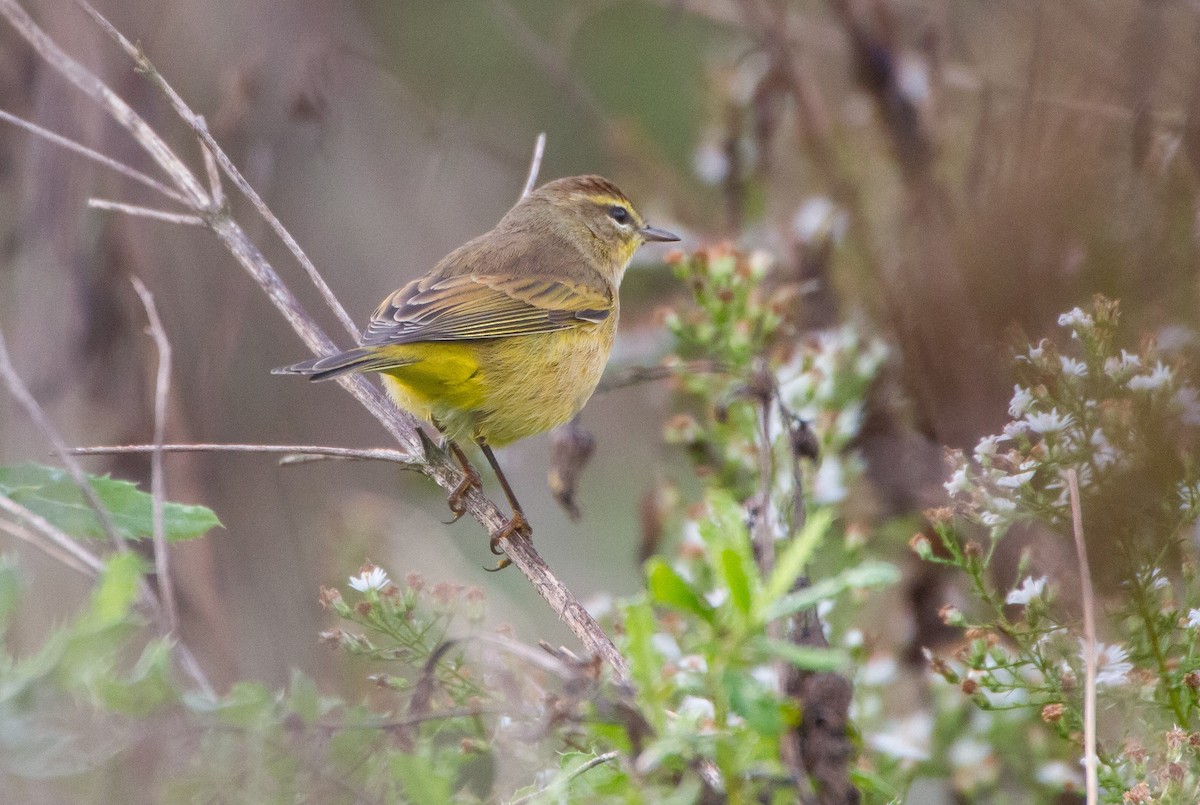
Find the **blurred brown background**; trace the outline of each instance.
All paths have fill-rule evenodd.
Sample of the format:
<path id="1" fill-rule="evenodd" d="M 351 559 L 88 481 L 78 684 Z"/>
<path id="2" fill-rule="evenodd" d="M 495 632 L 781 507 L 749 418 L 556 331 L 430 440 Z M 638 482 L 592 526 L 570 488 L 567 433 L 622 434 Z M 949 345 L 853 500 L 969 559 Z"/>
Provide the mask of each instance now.
<path id="1" fill-rule="evenodd" d="M 542 178 L 597 171 L 613 178 L 656 223 L 688 231 L 687 249 L 728 236 L 773 251 L 783 271 L 817 282 L 796 310 L 805 327 L 854 316 L 884 333 L 897 352 L 862 446 L 876 462 L 866 511 L 886 515 L 935 501 L 942 445 L 965 446 L 1000 422 L 1009 388 L 1007 347 L 1019 331 L 1040 337 L 1060 313 L 1100 291 L 1122 299 L 1130 332 L 1157 330 L 1187 350 L 1194 339 L 1200 89 L 1197 9 L 1181 0 L 1027 2 L 798 2 L 695 0 L 383 0 L 290 2 L 121 0 L 98 4 L 199 112 L 361 323 L 384 294 L 428 269 L 446 251 L 492 226 L 519 194 L 537 131 L 549 135 Z M 5 124 L 0 130 L 0 321 L 23 375 L 71 444 L 149 441 L 155 354 L 127 277 L 139 275 L 155 293 L 175 354 L 169 440 L 387 446 L 383 431 L 338 388 L 268 374 L 306 354 L 253 284 L 206 232 L 86 209 L 90 196 L 157 204 L 139 187 Z M 495 619 L 513 621 L 525 637 L 569 640 L 517 572 L 487 575 L 486 537 L 472 521 L 447 527 L 444 497 L 433 485 L 384 465 L 320 463 L 281 469 L 266 457 L 195 455 L 168 459 L 170 496 L 214 507 L 226 528 L 174 552 L 187 637 L 219 681 L 251 676 L 281 683 L 294 665 L 329 681 L 331 656 L 317 645 L 319 584 L 341 583 L 367 556 L 389 569 L 487 587 Z M 638 589 L 639 501 L 654 482 L 680 468 L 658 438 L 671 401 L 667 388 L 647 384 L 595 397 L 583 414 L 600 447 L 580 490 L 585 520 L 571 524 L 546 490 L 549 436 L 502 451 L 546 559 L 582 598 Z M 126 137 L 34 58 L 12 33 L 0 28 L 0 107 L 149 171 Z M 27 3 L 46 30 L 150 119 L 197 168 L 198 151 L 146 82 L 71 2 Z M 616 365 L 653 364 L 668 346 L 653 311 L 680 294 L 649 248 L 627 278 Z M 22 624 L 31 646 L 85 591 L 69 573 L 30 553 L 33 595 L 43 601 L 42 621 Z M 0 399 L 0 464 L 47 460 L 47 447 L 8 399 Z M 250 233 L 337 339 L 347 340 L 266 228 L 251 224 Z M 815 200 L 841 234 L 816 248 L 808 227 Z M 147 462 L 130 459 L 87 466 L 143 481 Z"/>

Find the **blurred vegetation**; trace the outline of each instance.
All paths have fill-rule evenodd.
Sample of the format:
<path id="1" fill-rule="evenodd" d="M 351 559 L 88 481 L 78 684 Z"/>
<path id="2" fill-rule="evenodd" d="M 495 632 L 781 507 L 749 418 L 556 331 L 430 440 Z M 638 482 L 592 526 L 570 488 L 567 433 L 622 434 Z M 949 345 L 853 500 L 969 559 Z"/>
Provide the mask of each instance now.
<path id="1" fill-rule="evenodd" d="M 1110 678 L 1099 694 L 1103 796 L 1111 802 L 1194 801 L 1196 750 L 1195 440 L 1198 109 L 1195 7 L 1177 0 L 987 4 L 922 0 L 468 0 L 340 3 L 98 3 L 186 96 L 361 321 L 379 298 L 494 222 L 518 195 L 536 132 L 550 135 L 543 178 L 595 171 L 612 177 L 655 222 L 689 234 L 668 266 L 645 254 L 628 274 L 611 390 L 596 395 L 582 417 L 599 447 L 576 496 L 585 518 L 572 524 L 545 487 L 552 439 L 529 440 L 502 453 L 549 564 L 610 626 L 634 668 L 637 692 L 614 687 L 587 660 L 531 647 L 570 639 L 517 574 L 482 575 L 485 538 L 472 523 L 443 527 L 444 499 L 419 479 L 365 463 L 273 467 L 264 457 L 170 456 L 168 497 L 225 526 L 172 546 L 183 638 L 218 689 L 212 698 L 190 689 L 152 615 L 134 606 L 147 566 L 118 554 L 94 584 L 6 535 L 0 589 L 5 659 L 0 674 L 0 787 L 30 801 L 488 801 L 546 790 L 542 800 L 712 800 L 714 770 L 739 796 L 793 801 L 805 766 L 825 801 L 885 801 L 1080 802 L 1079 582 L 1058 473 L 1077 468 Z M 129 275 L 153 289 L 176 354 L 168 441 L 380 445 L 380 431 L 336 390 L 269 377 L 268 369 L 298 357 L 295 339 L 219 248 L 199 231 L 87 210 L 89 196 L 146 202 L 141 190 L 12 127 L 0 128 L 0 322 L 22 376 L 70 444 L 151 441 L 155 355 Z M 0 107 L 145 169 L 128 142 L 0 25 Z M 78 514 L 61 527 L 83 537 L 98 524 L 47 459 L 47 444 L 6 395 L 0 403 L 0 494 Z M 47 30 L 154 122 L 189 160 L 200 159 L 149 86 L 70 2 L 27 4 Z M 89 462 L 104 501 L 145 525 L 149 459 L 129 456 Z M 850 696 L 835 722 L 844 781 L 817 775 L 822 755 L 805 755 L 804 708 Z M 358 571 L 370 556 L 397 581 L 338 599 L 318 589 Z M 250 232 L 313 307 L 320 309 L 279 245 L 255 228 Z M 807 566 L 810 588 L 771 583 L 786 556 Z M 660 382 L 622 382 L 647 365 Z"/>

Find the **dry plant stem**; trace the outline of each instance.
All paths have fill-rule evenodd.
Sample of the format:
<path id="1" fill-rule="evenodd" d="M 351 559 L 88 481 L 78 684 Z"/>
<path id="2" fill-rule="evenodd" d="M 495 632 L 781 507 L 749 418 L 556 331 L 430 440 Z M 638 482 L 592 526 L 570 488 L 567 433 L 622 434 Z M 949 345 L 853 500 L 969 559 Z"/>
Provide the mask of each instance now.
<path id="1" fill-rule="evenodd" d="M 77 562 L 88 568 L 88 575 L 94 576 L 103 571 L 105 566 L 103 561 L 73 538 L 36 513 L 23 506 L 5 495 L 0 494 L 0 509 L 22 521 L 38 535 L 70 556 Z"/>
<path id="2" fill-rule="evenodd" d="M 618 752 L 613 751 L 594 757 L 583 763 L 563 779 L 563 784 L 568 783 L 594 768 L 598 766 L 618 760 L 620 756 Z M 538 799 L 544 795 L 550 788 L 544 788 L 508 802 L 507 805 L 523 805 Z"/>
<path id="3" fill-rule="evenodd" d="M 1096 651 L 1097 641 L 1094 605 L 1094 596 L 1083 531 L 1079 489 L 1077 471 L 1070 467 L 1066 472 L 1070 499 L 1073 533 L 1081 581 L 1085 645 L 1084 733 L 1086 804 L 1091 805 L 1098 803 L 1098 760 L 1096 750 L 1096 713 L 1097 701 L 1096 668 L 1097 662 Z"/>
<path id="4" fill-rule="evenodd" d="M 131 42 L 85 0 L 76 0 L 77 4 L 133 59 L 139 70 L 145 73 L 168 100 L 177 114 L 189 125 L 198 136 L 210 155 L 269 225 L 301 265 L 329 307 L 352 338 L 358 340 L 358 329 L 333 292 L 299 245 L 223 151 L 212 136 L 203 117 L 192 111 L 178 94 L 158 72 L 140 49 Z M 224 206 L 215 202 L 214 207 Z"/>
<path id="5" fill-rule="evenodd" d="M 110 514 L 98 497 L 78 463 L 71 457 L 65 444 L 12 365 L 5 337 L 0 329 L 0 375 L 11 394 L 51 444 L 85 499 L 95 512 L 105 532 L 120 550 L 129 550 L 126 541 L 116 526 Z"/>
<path id="6" fill-rule="evenodd" d="M 39 28 L 15 0 L 0 0 L 0 14 L 31 44 L 41 57 L 126 128 L 180 189 L 188 205 L 201 214 L 222 243 L 247 270 L 315 355 L 327 354 L 336 349 L 332 341 L 316 325 L 224 206 L 215 207 L 203 186 L 166 144 L 128 105 L 86 69 L 68 56 Z M 627 675 L 627 664 L 600 627 L 565 586 L 552 573 L 526 539 L 501 540 L 501 545 L 538 592 L 588 649 L 608 662 L 623 680 Z M 396 439 L 417 467 L 446 490 L 455 488 L 462 476 L 445 452 L 423 442 L 415 419 L 393 407 L 380 390 L 360 376 L 348 376 L 338 379 Z M 177 114 L 196 132 L 227 176 L 247 196 L 302 264 L 312 265 L 216 143 L 203 122 L 153 68 L 143 54 L 86 2 L 77 3 L 134 58 L 172 105 Z M 507 523 L 503 515 L 479 490 L 473 489 L 465 496 L 465 509 L 494 535 Z M 320 278 L 312 267 L 310 277 Z"/>
<path id="7" fill-rule="evenodd" d="M 0 531 L 28 543 L 53 559 L 89 578 L 95 578 L 97 573 L 77 559 L 71 554 L 59 548 L 53 543 L 48 541 L 35 532 L 30 530 L 19 524 L 0 519 Z"/>
<path id="8" fill-rule="evenodd" d="M 106 156 L 75 141 L 32 123 L 3 110 L 0 110 L 0 119 L 14 124 L 50 142 L 77 153 L 140 183 L 182 204 L 188 204 L 187 200 L 181 195 L 155 179 L 125 164 Z"/>
<path id="9" fill-rule="evenodd" d="M 168 629 L 173 633 L 178 631 L 178 617 L 169 565 L 168 546 L 165 538 L 164 513 L 165 486 L 162 444 L 165 440 L 165 430 L 170 381 L 172 351 L 152 296 L 142 281 L 136 277 L 131 277 L 131 282 L 142 303 L 147 315 L 150 332 L 155 342 L 159 360 L 156 373 L 154 415 L 154 448 L 151 455 L 152 526 L 156 577 L 160 602 L 163 607 Z"/>
<path id="10" fill-rule="evenodd" d="M 320 458 L 354 460 L 376 460 L 402 464 L 415 468 L 413 460 L 407 455 L 395 450 L 385 449 L 360 449 L 320 446 L 285 445 L 224 444 L 194 443 L 190 444 L 133 445 L 98 446 L 69 448 L 72 455 L 109 455 L 147 453 L 156 451 L 185 453 L 200 452 L 252 453 L 283 454 L 287 457 L 306 458 Z"/>
<path id="11" fill-rule="evenodd" d="M 173 213 L 166 211 L 99 198 L 89 198 L 87 204 L 89 208 L 123 213 L 139 217 L 143 217 L 164 222 L 183 225 L 198 226 L 206 225 L 204 219 L 195 215 Z"/>
<path id="12" fill-rule="evenodd" d="M 531 161 L 526 181 L 519 199 L 523 199 L 531 193 L 536 186 L 544 154 L 546 142 L 546 136 L 545 132 L 541 132 L 537 136 Z"/>

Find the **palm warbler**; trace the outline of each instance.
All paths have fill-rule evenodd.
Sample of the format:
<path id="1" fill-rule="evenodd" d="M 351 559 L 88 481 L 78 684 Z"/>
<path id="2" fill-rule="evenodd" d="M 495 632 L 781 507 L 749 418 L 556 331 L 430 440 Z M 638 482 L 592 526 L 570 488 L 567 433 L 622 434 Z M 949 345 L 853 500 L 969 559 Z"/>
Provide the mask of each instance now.
<path id="1" fill-rule="evenodd" d="M 323 380 L 348 372 L 379 371 L 391 398 L 404 409 L 433 424 L 445 435 L 466 476 L 448 498 L 455 520 L 465 512 L 465 495 L 481 482 L 456 442 L 469 439 L 477 443 L 495 472 L 513 511 L 508 523 L 491 539 L 492 552 L 499 554 L 498 542 L 514 533 L 531 534 L 529 524 L 491 449 L 557 427 L 575 416 L 593 394 L 611 351 L 619 312 L 618 287 L 633 254 L 646 241 L 679 241 L 675 234 L 648 225 L 622 191 L 600 176 L 578 176 L 554 180 L 521 199 L 492 230 L 451 252 L 428 273 L 389 295 L 376 310 L 357 348 L 275 370 Z"/>

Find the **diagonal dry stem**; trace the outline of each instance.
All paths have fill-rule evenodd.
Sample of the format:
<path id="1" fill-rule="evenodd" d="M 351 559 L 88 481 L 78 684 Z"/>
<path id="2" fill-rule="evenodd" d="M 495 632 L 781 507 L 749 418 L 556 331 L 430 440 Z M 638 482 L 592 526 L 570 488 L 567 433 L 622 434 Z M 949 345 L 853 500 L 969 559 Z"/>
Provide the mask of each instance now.
<path id="1" fill-rule="evenodd" d="M 199 180 L 144 120 L 92 73 L 72 59 L 45 34 L 15 0 L 0 0 L 0 14 L 33 46 L 39 55 L 126 129 L 180 189 L 185 198 L 257 284 L 315 355 L 332 353 L 336 346 L 319 328 L 231 214 L 227 205 L 217 205 Z M 627 664 L 609 638 L 566 586 L 553 574 L 528 540 L 515 537 L 500 540 L 501 547 L 584 646 L 610 664 L 619 678 L 627 677 Z M 340 308 L 303 252 L 242 176 L 210 134 L 202 118 L 191 110 L 142 53 L 84 0 L 76 3 L 119 43 L 168 100 L 177 114 L 199 137 L 224 172 L 269 223 L 309 273 L 336 312 Z M 380 390 L 361 376 L 349 375 L 337 379 L 394 437 L 414 467 L 449 491 L 459 483 L 462 473 L 445 452 L 425 440 L 415 420 L 390 403 Z M 493 535 L 501 533 L 507 521 L 497 507 L 476 488 L 464 496 L 465 509 Z M 350 333 L 357 333 L 343 312 L 339 318 Z"/>

